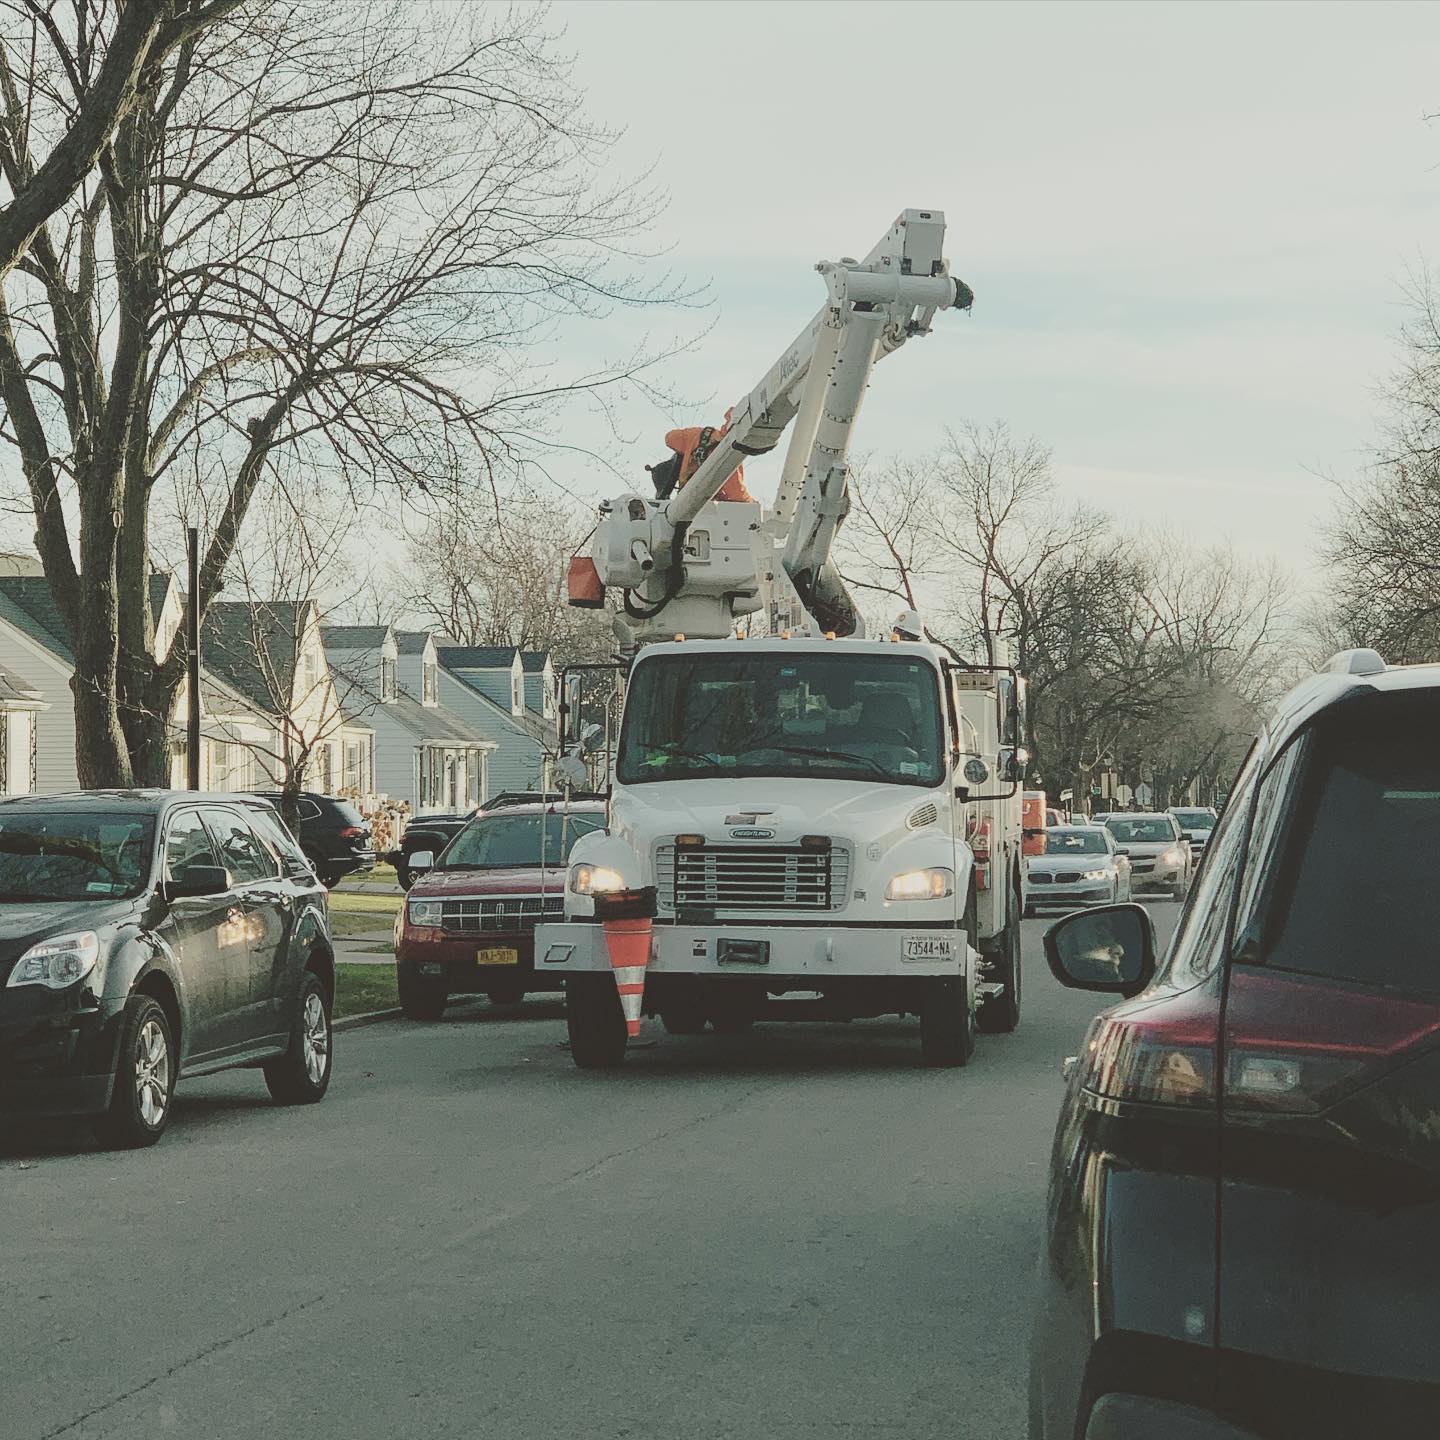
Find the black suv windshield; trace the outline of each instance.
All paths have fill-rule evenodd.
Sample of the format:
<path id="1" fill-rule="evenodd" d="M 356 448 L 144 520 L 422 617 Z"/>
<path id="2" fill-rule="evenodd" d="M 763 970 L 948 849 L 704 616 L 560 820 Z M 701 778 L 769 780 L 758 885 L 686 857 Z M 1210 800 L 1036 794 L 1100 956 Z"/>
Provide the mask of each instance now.
<path id="1" fill-rule="evenodd" d="M 497 868 L 530 867 L 563 863 L 578 837 L 604 825 L 603 813 L 564 814 L 552 813 L 547 815 L 496 815 L 477 818 L 458 834 L 446 849 L 440 868 Z"/>
<path id="2" fill-rule="evenodd" d="M 938 784 L 943 774 L 942 731 L 937 673 L 928 663 L 905 655 L 856 654 L 837 644 L 832 651 L 783 653 L 666 655 L 638 663 L 630 681 L 617 758 L 617 778 L 626 784 L 678 779 L 760 776 L 879 780 L 929 787 Z"/>
<path id="3" fill-rule="evenodd" d="M 26 813 L 0 814 L 0 902 L 39 900 L 98 900 L 136 895 L 143 887 L 150 871 L 154 826 L 153 816 L 130 813 Z"/>
<path id="4" fill-rule="evenodd" d="M 1107 827 L 1118 843 L 1153 843 L 1168 842 L 1174 840 L 1174 833 L 1168 821 L 1159 819 L 1129 819 L 1113 818 L 1106 821 Z"/>
<path id="5" fill-rule="evenodd" d="M 1098 832 L 1089 832 L 1074 830 L 1050 830 L 1046 836 L 1046 854 L 1054 855 L 1077 854 L 1108 854 L 1104 836 Z"/>

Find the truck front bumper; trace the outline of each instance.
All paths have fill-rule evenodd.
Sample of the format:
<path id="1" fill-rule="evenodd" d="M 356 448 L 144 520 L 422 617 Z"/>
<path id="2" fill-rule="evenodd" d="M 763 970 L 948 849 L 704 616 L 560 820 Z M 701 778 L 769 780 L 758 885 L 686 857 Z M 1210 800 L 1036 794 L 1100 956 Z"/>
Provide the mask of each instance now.
<path id="1" fill-rule="evenodd" d="M 965 933 L 949 925 L 826 925 L 817 918 L 816 922 L 793 926 L 720 922 L 704 926 L 655 923 L 652 934 L 648 973 L 660 975 L 742 976 L 769 981 L 774 987 L 822 988 L 825 981 L 869 978 L 910 979 L 966 977 L 973 988 L 980 956 L 967 946 Z M 573 921 L 541 925 L 536 932 L 536 972 L 551 970 L 562 974 L 612 969 L 602 924 Z"/>

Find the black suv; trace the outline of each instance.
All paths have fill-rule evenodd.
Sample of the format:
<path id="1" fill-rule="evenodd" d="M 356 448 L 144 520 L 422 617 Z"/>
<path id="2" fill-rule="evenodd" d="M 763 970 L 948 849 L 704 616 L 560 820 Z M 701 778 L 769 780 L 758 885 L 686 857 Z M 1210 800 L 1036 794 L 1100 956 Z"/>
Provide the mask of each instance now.
<path id="1" fill-rule="evenodd" d="M 1053 1150 L 1040 1308 L 1032 1357 L 1032 1440 L 1381 1440 L 1440 1436 L 1440 883 L 1440 666 L 1388 668 L 1372 650 L 1344 653 L 1282 701 L 1236 778 L 1167 955 L 1157 962 L 1150 920 L 1141 906 L 1111 906 L 1063 919 L 1046 936 L 1047 959 L 1062 984 L 1128 998 L 1095 1020 L 1073 1063 Z"/>
<path id="2" fill-rule="evenodd" d="M 91 1115 L 102 1142 L 120 1147 L 148 1146 L 164 1132 L 177 1079 L 237 1066 L 261 1066 L 270 1092 L 282 1104 L 321 1100 L 330 1081 L 334 965 L 323 889 L 273 807 L 250 796 L 159 791 L 93 791 L 17 798 L 0 803 L 0 1116 Z"/>
<path id="3" fill-rule="evenodd" d="M 301 792 L 298 798 L 298 837 L 302 850 L 324 885 L 332 889 L 346 874 L 372 869 L 376 862 L 370 826 L 354 802 L 315 792 Z M 259 797 L 280 808 L 280 792 L 260 792 Z"/>

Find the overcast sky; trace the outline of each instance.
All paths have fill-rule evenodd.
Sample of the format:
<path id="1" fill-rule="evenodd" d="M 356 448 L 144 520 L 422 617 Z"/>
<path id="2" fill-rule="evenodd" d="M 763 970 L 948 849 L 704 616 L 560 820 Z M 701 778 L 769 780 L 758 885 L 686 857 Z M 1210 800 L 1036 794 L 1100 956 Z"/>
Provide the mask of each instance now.
<path id="1" fill-rule="evenodd" d="M 1121 515 L 1182 528 L 1198 541 L 1227 537 L 1302 569 L 1328 490 L 1316 472 L 1352 472 L 1374 434 L 1378 385 L 1392 361 L 1405 279 L 1424 255 L 1440 261 L 1440 128 L 1424 117 L 1440 107 L 1440 8 L 1414 4 L 1141 4 L 671 3 L 560 2 L 555 5 L 592 118 L 625 128 L 616 171 L 650 166 L 672 201 L 654 229 L 678 271 L 712 284 L 715 328 L 703 346 L 675 363 L 671 378 L 690 396 L 715 396 L 712 418 L 756 381 L 824 296 L 812 262 L 866 251 L 905 205 L 944 209 L 952 267 L 977 293 L 973 316 L 940 316 L 935 331 L 878 370 L 856 440 L 859 450 L 925 452 L 950 422 L 1002 420 L 1051 444 L 1065 488 Z M 638 459 L 658 458 L 663 417 L 627 416 L 657 434 Z"/>

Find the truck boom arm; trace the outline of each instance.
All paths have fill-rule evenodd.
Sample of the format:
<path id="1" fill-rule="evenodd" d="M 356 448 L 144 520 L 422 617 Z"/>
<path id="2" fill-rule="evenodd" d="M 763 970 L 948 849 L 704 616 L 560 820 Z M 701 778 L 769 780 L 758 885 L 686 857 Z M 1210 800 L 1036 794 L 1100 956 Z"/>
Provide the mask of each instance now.
<path id="1" fill-rule="evenodd" d="M 951 277 L 943 255 L 944 219 L 940 211 L 905 210 L 864 260 L 817 264 L 829 292 L 824 305 L 752 390 L 733 406 L 726 431 L 688 482 L 663 502 L 629 494 L 603 505 L 593 553 L 602 584 L 626 590 L 624 629 L 631 646 L 680 630 L 698 637 L 729 635 L 738 616 L 761 609 L 775 580 L 775 550 L 783 542 L 780 563 L 804 606 L 823 629 L 853 634 L 859 621 L 830 558 L 831 546 L 848 509 L 847 457 L 854 427 L 873 366 L 913 336 L 927 333 L 936 310 L 970 307 L 969 287 Z M 762 520 L 758 506 L 714 499 L 743 458 L 771 452 L 793 421 L 794 427 L 770 517 Z"/>

